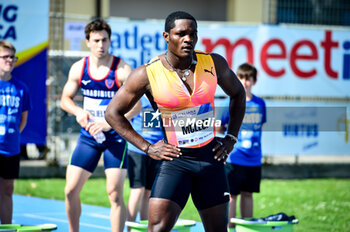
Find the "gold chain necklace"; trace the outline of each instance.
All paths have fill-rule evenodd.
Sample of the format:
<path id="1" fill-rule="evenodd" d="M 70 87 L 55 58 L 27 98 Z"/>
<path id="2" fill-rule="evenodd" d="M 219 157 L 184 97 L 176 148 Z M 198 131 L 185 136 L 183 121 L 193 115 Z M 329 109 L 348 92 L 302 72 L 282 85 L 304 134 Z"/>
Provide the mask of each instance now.
<path id="1" fill-rule="evenodd" d="M 165 55 L 165 59 L 166 61 L 173 70 L 182 74 L 181 80 L 185 81 L 187 80 L 187 76 L 191 75 L 190 74 L 189 70 L 191 69 L 192 65 L 194 65 L 198 62 L 197 61 L 193 59 L 193 58 L 192 56 L 192 61 L 190 65 L 184 70 L 178 69 L 173 66 L 169 61 L 167 56 L 168 52 L 166 52 Z"/>

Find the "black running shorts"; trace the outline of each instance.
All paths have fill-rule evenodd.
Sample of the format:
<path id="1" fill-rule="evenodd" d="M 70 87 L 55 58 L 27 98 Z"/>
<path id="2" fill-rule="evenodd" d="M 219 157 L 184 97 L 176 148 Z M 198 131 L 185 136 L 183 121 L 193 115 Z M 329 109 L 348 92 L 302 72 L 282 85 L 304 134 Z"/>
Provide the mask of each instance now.
<path id="1" fill-rule="evenodd" d="M 212 142 L 205 146 L 200 148 L 181 148 L 182 156 L 178 158 L 174 158 L 173 161 L 163 161 L 151 193 L 151 198 L 159 198 L 168 199 L 175 202 L 183 209 L 188 199 L 190 194 L 195 205 L 198 210 L 206 209 L 229 201 L 229 193 L 227 179 L 225 173 L 223 161 L 218 161 L 214 159 L 213 146 L 218 143 L 215 138 Z"/>
<path id="2" fill-rule="evenodd" d="M 0 177 L 2 177 L 4 179 L 16 179 L 19 177 L 20 161 L 20 155 L 8 156 L 7 156 L 0 154 Z"/>
<path id="3" fill-rule="evenodd" d="M 229 186 L 231 195 L 237 195 L 241 193 L 242 191 L 244 192 L 248 192 L 252 193 L 255 192 L 259 193 L 260 191 L 261 173 L 261 166 L 243 166 L 234 164 L 230 164 L 228 162 L 225 167 L 228 179 Z"/>

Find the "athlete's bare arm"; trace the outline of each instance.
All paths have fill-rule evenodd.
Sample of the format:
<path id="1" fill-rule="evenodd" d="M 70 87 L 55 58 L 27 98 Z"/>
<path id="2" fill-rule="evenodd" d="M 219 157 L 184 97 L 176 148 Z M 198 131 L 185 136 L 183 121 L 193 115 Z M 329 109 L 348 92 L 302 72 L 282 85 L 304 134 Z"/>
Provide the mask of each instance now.
<path id="1" fill-rule="evenodd" d="M 128 77 L 132 70 L 131 66 L 126 63 L 123 59 L 120 59 L 120 61 L 117 68 L 117 74 L 119 86 L 122 86 Z"/>
<path id="2" fill-rule="evenodd" d="M 211 54 L 214 61 L 218 79 L 218 83 L 225 93 L 230 97 L 229 112 L 229 120 L 227 133 L 233 135 L 237 137 L 240 128 L 245 112 L 245 103 L 246 99 L 245 95 L 245 91 L 242 85 L 234 73 L 229 67 L 225 59 L 221 56 L 217 54 Z M 218 151 L 216 156 L 219 160 L 223 158 L 223 156 L 229 154 L 232 150 L 235 142 L 225 136 L 225 139 L 221 140 L 224 144 L 223 146 L 216 146 L 214 149 Z"/>
<path id="3" fill-rule="evenodd" d="M 131 66 L 126 63 L 123 59 L 120 59 L 120 61 L 117 68 L 117 72 L 118 82 L 119 86 L 122 86 L 125 82 L 130 74 L 132 70 Z M 139 113 L 140 113 L 141 109 L 141 103 L 139 102 L 137 102 L 135 106 L 129 111 L 125 114 L 125 117 L 129 120 L 130 120 Z"/>
<path id="4" fill-rule="evenodd" d="M 178 148 L 172 145 L 160 141 L 155 144 L 151 144 L 147 141 L 133 129 L 130 123 L 124 115 L 133 107 L 146 91 L 150 91 L 150 87 L 145 66 L 140 66 L 132 72 L 125 83 L 117 92 L 117 93 L 111 101 L 107 108 L 105 116 L 107 121 L 120 135 L 140 149 L 150 155 L 152 158 L 157 159 L 172 160 L 172 157 L 177 157 L 181 154 Z"/>
<path id="5" fill-rule="evenodd" d="M 79 81 L 83 66 L 84 62 L 83 58 L 72 65 L 68 75 L 68 79 L 63 89 L 61 97 L 61 101 L 60 105 L 62 109 L 76 117 L 76 121 L 80 124 L 81 127 L 86 128 L 89 122 L 89 118 L 93 116 L 88 112 L 84 111 L 80 106 L 76 105 L 73 99 L 76 95 L 80 87 L 79 85 Z"/>

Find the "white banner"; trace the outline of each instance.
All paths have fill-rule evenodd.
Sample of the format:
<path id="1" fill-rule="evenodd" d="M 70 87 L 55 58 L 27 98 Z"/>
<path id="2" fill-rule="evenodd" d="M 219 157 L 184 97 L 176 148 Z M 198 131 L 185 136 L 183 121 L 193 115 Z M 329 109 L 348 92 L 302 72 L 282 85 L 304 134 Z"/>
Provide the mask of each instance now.
<path id="1" fill-rule="evenodd" d="M 263 97 L 269 96 L 318 97 L 350 98 L 350 32 L 342 29 L 324 29 L 261 25 L 257 26 L 241 26 L 218 23 L 206 24 L 199 22 L 198 33 L 199 38 L 196 49 L 201 51 L 218 53 L 225 57 L 234 72 L 241 63 L 248 62 L 254 64 L 258 70 L 258 81 L 253 90 L 254 94 Z M 291 155 L 302 154 L 317 155 L 324 154 L 333 155 L 337 154 L 350 155 L 349 126 L 349 114 L 350 104 L 346 102 L 337 105 L 344 109 L 332 114 L 326 114 L 327 110 L 332 111 L 335 103 L 329 102 L 279 102 L 282 111 L 271 110 L 277 102 L 267 101 L 267 122 L 263 129 L 262 145 L 263 154 L 274 155 L 280 154 Z M 148 21 L 140 22 L 109 20 L 112 30 L 112 38 L 111 53 L 121 56 L 134 68 L 147 62 L 155 56 L 165 52 L 166 44 L 162 36 L 164 25 L 164 21 Z M 308 110 L 311 106 L 318 107 L 318 109 Z M 328 122 L 332 122 L 331 127 L 325 127 Z M 218 90 L 217 95 L 224 94 Z M 222 99 L 216 99 L 218 103 Z M 344 114 L 344 110 L 348 112 Z"/>
<path id="2" fill-rule="evenodd" d="M 206 52 L 216 52 L 225 57 L 231 67 L 235 70 L 241 63 L 246 62 L 254 64 L 258 70 L 258 82 L 254 89 L 255 93 L 260 96 L 291 96 L 326 97 L 350 97 L 350 31 L 335 29 L 296 28 L 290 27 L 261 25 L 257 26 L 237 26 L 222 24 L 207 24 L 199 23 L 198 32 L 199 37 L 196 49 Z M 114 54 L 122 56 L 134 68 L 145 63 L 155 56 L 166 51 L 166 44 L 162 37 L 164 22 L 160 21 L 140 22 L 111 20 L 112 32 L 112 44 L 111 49 Z"/>
<path id="3" fill-rule="evenodd" d="M 262 142 L 262 147 L 264 155 L 298 155 L 302 154 L 313 155 L 350 155 L 349 126 L 349 119 L 347 109 L 350 109 L 350 103 L 346 104 L 331 104 L 328 102 L 277 102 L 266 101 L 267 106 L 267 122 L 263 125 Z"/>

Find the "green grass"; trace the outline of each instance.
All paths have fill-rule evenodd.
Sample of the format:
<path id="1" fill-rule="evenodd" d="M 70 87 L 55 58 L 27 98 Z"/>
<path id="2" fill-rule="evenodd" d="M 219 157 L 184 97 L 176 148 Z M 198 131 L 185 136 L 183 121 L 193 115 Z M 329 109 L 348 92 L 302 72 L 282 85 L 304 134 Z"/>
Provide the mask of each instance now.
<path id="1" fill-rule="evenodd" d="M 261 193 L 254 195 L 254 217 L 258 218 L 281 212 L 291 215 L 295 215 L 299 220 L 299 224 L 294 226 L 294 232 L 342 232 L 350 230 L 350 180 L 346 179 L 311 179 L 307 180 L 263 180 L 261 186 Z M 18 179 L 15 183 L 15 194 L 62 200 L 64 200 L 64 192 L 65 179 Z M 109 203 L 105 191 L 105 185 L 106 183 L 104 178 L 93 178 L 87 182 L 81 194 L 82 203 L 109 207 Z M 200 221 L 199 216 L 192 202 L 193 201 L 189 201 L 182 213 L 180 217 Z M 124 197 L 125 203 L 127 203 L 129 192 L 128 181 L 126 181 L 124 191 Z"/>

